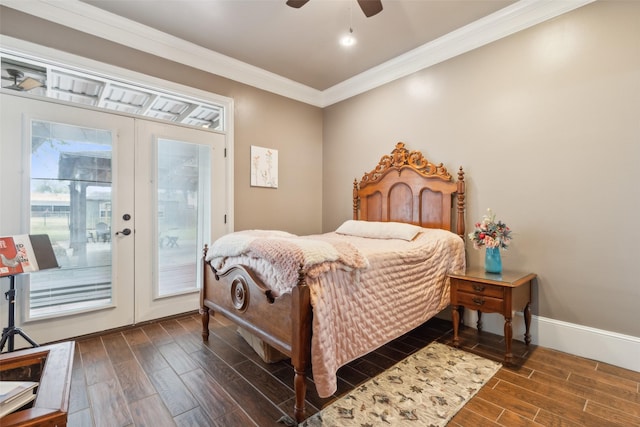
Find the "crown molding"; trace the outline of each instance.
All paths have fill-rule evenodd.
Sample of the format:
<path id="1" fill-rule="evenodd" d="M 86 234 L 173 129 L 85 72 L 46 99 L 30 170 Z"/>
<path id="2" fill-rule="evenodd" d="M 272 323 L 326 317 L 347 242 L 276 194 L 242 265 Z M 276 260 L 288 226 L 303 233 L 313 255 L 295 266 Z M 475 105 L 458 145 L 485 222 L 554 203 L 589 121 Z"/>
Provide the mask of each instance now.
<path id="1" fill-rule="evenodd" d="M 162 57 L 248 85 L 318 107 L 328 106 L 431 66 L 590 3 L 596 0 L 522 0 L 510 6 L 340 83 L 324 91 L 320 91 L 267 71 L 110 13 L 77 0 L 56 1 L 52 0 L 2 0 L 2 5 L 89 34 L 145 52 Z"/>
<path id="2" fill-rule="evenodd" d="M 73 29 L 145 52 L 212 73 L 236 81 L 313 105 L 317 105 L 321 97 L 320 91 L 267 71 L 151 28 L 128 19 L 124 18 L 77 0 L 58 1 L 54 0 L 2 0 L 2 5 Z"/>
<path id="3" fill-rule="evenodd" d="M 569 0 L 565 1 L 543 0 L 522 0 L 505 8 L 386 62 L 323 91 L 322 105 L 328 106 L 429 67 L 488 44 L 593 2 L 597 0 Z"/>

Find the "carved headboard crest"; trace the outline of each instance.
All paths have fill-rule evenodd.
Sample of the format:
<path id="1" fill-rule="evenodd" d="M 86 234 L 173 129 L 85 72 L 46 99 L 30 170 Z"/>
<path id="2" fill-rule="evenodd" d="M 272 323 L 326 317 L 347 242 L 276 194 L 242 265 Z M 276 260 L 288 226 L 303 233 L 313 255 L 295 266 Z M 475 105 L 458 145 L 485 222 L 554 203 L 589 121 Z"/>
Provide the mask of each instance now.
<path id="1" fill-rule="evenodd" d="M 455 225 L 456 234 L 464 239 L 465 233 L 464 213 L 465 209 L 465 185 L 463 168 L 459 168 L 457 180 L 454 180 L 443 165 L 431 163 L 418 151 L 408 151 L 403 142 L 398 142 L 390 155 L 384 155 L 372 171 L 364 175 L 359 184 L 355 178 L 353 185 L 353 220 L 390 221 L 416 224 L 428 228 L 439 228 L 452 231 Z M 452 206 L 457 199 L 457 206 Z"/>
<path id="2" fill-rule="evenodd" d="M 410 151 L 406 149 L 404 142 L 398 142 L 395 148 L 390 155 L 384 155 L 380 160 L 377 166 L 370 172 L 363 175 L 360 185 L 361 186 L 378 181 L 390 169 L 395 168 L 399 174 L 402 167 L 409 166 L 424 177 L 436 177 L 446 181 L 451 181 L 452 177 L 442 163 L 438 164 L 431 163 L 424 157 L 420 151 Z"/>

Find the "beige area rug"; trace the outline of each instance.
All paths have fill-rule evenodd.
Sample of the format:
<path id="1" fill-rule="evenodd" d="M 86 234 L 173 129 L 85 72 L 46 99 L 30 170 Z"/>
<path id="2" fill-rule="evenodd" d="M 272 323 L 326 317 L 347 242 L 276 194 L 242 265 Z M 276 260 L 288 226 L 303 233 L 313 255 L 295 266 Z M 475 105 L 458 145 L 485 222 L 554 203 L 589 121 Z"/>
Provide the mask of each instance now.
<path id="1" fill-rule="evenodd" d="M 501 364 L 443 344 L 433 342 L 381 374 L 356 388 L 299 425 L 305 427 L 321 426 L 325 427 L 416 426 L 445 426 L 448 422 L 479 390 L 500 368 Z"/>

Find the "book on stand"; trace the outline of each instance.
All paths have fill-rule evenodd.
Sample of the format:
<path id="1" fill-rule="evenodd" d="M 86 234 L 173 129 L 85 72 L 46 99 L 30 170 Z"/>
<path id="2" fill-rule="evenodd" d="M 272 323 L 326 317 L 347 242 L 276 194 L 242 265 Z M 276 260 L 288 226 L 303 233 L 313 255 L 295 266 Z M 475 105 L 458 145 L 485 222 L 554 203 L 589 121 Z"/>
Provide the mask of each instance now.
<path id="1" fill-rule="evenodd" d="M 59 268 L 48 234 L 29 235 L 25 234 L 10 236 L 0 237 L 0 277 L 7 276 L 53 268 Z"/>
<path id="2" fill-rule="evenodd" d="M 26 381 L 0 381 L 0 418 L 21 408 L 35 399 L 36 395 L 36 388 L 39 384 L 38 382 Z"/>
<path id="3" fill-rule="evenodd" d="M 23 271 L 22 265 L 18 257 L 16 246 L 12 237 L 0 237 L 0 276 L 8 276 L 22 273 Z"/>

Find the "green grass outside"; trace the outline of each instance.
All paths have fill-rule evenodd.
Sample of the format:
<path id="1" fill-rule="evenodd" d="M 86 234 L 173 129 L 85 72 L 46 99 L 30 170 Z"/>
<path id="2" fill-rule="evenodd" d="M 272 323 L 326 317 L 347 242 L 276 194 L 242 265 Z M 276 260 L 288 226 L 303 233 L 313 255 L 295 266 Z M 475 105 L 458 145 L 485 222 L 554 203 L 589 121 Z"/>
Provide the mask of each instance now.
<path id="1" fill-rule="evenodd" d="M 50 239 L 52 242 L 59 241 L 68 241 L 70 238 L 70 234 L 68 222 L 68 218 L 65 216 L 49 216 L 45 217 L 31 217 L 30 234 L 48 234 Z"/>

